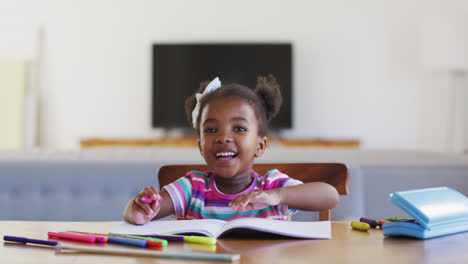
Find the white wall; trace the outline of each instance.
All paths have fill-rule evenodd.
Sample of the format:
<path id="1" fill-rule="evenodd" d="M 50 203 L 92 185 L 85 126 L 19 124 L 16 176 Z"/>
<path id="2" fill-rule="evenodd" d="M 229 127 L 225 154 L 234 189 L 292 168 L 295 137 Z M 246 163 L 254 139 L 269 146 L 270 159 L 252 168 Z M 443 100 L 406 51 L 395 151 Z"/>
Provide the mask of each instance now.
<path id="1" fill-rule="evenodd" d="M 420 26 L 426 17 L 434 15 L 468 15 L 468 2 L 461 0 L 426 1 L 422 0 L 338 0 L 308 1 L 292 0 L 184 1 L 140 0 L 136 1 L 96 0 L 68 1 L 0 0 L 0 28 L 44 27 L 45 36 L 41 88 L 41 143 L 43 147 L 65 149 L 78 147 L 80 139 L 93 136 L 106 137 L 145 137 L 162 134 L 151 129 L 151 68 L 151 43 L 157 41 L 291 41 L 294 46 L 294 129 L 284 134 L 297 137 L 358 138 L 365 149 L 383 149 L 444 150 L 446 142 L 449 76 L 424 70 L 421 60 Z"/>

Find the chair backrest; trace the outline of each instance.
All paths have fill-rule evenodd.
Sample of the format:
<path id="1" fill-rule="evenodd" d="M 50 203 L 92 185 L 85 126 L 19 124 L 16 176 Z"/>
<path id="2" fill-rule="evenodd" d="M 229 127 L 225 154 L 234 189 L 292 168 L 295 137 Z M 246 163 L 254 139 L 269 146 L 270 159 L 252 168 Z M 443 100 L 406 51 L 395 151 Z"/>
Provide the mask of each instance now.
<path id="1" fill-rule="evenodd" d="M 261 175 L 272 169 L 277 169 L 293 178 L 306 182 L 324 182 L 334 186 L 340 195 L 345 195 L 349 194 L 348 185 L 348 170 L 345 164 L 337 163 L 265 163 L 263 164 L 254 164 L 253 169 Z M 207 171 L 207 166 L 200 164 L 181 164 L 177 165 L 165 165 L 160 168 L 158 174 L 158 180 L 161 188 L 166 185 L 176 180 L 192 170 Z M 319 213 L 319 220 L 322 221 L 330 220 L 330 210 L 326 210 Z"/>

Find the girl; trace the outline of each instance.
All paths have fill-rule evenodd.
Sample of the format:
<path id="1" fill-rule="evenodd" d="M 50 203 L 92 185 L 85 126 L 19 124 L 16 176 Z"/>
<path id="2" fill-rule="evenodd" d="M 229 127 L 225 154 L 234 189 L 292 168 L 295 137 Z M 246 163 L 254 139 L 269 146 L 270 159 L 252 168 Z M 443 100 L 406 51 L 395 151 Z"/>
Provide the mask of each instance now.
<path id="1" fill-rule="evenodd" d="M 267 147 L 267 124 L 278 112 L 282 100 L 279 87 L 272 75 L 266 77 L 259 77 L 255 91 L 238 84 L 222 85 L 217 77 L 208 84 L 204 82 L 197 93 L 188 98 L 185 106 L 188 119 L 198 134 L 199 151 L 208 165 L 209 171 L 205 172 L 196 171 L 188 172 L 185 176 L 157 191 L 154 186 L 144 188 L 139 194 L 129 201 L 124 211 L 124 217 L 127 222 L 135 224 L 143 224 L 175 213 L 179 219 L 193 219 L 214 218 L 224 220 L 231 220 L 242 217 L 259 217 L 283 220 L 296 211 L 294 209 L 320 211 L 332 208 L 338 203 L 339 197 L 335 188 L 323 182 L 303 183 L 273 169 L 262 176 L 252 170 L 254 159 L 261 156 Z M 144 195 L 153 198 L 152 202 L 145 201 Z"/>

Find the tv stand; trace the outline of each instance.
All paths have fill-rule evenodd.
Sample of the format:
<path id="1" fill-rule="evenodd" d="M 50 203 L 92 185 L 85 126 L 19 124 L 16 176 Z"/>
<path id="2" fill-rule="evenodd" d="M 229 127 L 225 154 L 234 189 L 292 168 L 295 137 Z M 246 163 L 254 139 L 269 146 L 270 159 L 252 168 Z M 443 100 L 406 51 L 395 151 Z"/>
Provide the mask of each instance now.
<path id="1" fill-rule="evenodd" d="M 80 144 L 82 148 L 110 146 L 124 146 L 128 147 L 149 146 L 178 147 L 197 147 L 198 145 L 196 136 L 186 136 L 182 137 L 166 137 L 154 139 L 116 139 L 94 138 L 81 140 Z M 269 140 L 270 144 L 278 144 L 282 147 L 315 147 L 338 148 L 359 148 L 360 144 L 360 140 L 348 139 L 298 139 L 276 138 L 270 138 Z"/>

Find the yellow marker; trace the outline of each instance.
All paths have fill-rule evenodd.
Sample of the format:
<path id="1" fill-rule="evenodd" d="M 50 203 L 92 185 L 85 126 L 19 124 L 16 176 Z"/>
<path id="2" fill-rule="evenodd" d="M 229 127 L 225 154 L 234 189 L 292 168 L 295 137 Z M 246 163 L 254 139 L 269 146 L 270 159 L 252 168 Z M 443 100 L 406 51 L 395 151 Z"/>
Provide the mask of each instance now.
<path id="1" fill-rule="evenodd" d="M 183 242 L 193 243 L 204 244 L 216 244 L 217 241 L 216 238 L 203 236 L 185 235 L 177 235 L 161 234 L 157 234 L 159 235 L 155 235 L 159 238 L 168 239 L 172 237 L 176 238 L 180 238 Z M 183 237 L 183 241 L 182 239 Z"/>
<path id="2" fill-rule="evenodd" d="M 351 227 L 358 230 L 362 231 L 366 231 L 366 232 L 371 228 L 369 224 L 357 221 L 351 221 Z"/>
<path id="3" fill-rule="evenodd" d="M 191 249 L 200 250 L 202 251 L 216 253 L 217 246 L 215 245 L 217 244 L 206 244 L 188 243 L 184 243 L 184 247 L 186 247 Z"/>
<path id="4" fill-rule="evenodd" d="M 216 239 L 211 237 L 197 236 L 184 236 L 184 242 L 194 243 L 207 244 L 216 244 Z"/>

